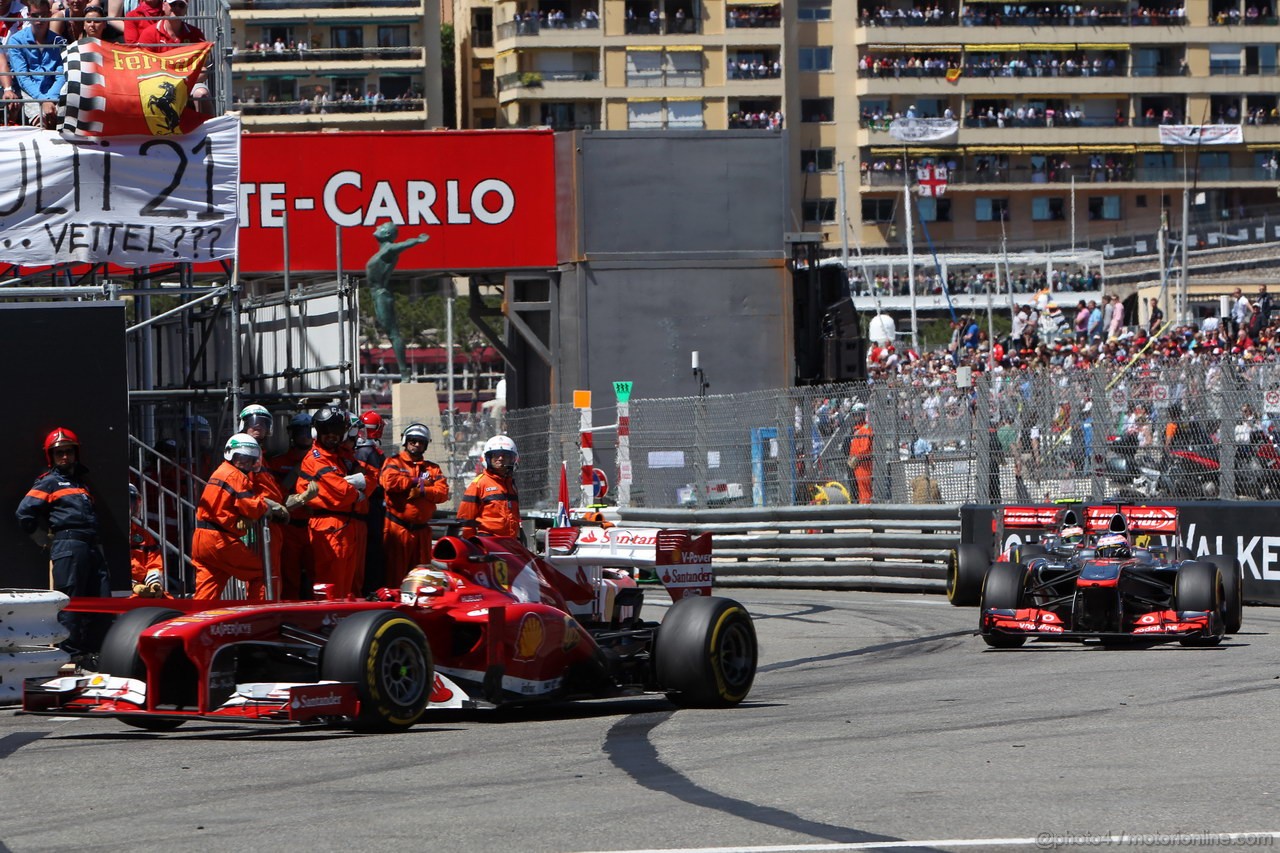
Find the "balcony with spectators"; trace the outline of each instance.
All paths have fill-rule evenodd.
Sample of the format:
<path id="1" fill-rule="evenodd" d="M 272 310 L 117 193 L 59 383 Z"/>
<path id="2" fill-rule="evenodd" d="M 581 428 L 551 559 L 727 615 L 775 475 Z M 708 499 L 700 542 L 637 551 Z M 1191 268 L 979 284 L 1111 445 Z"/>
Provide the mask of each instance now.
<path id="1" fill-rule="evenodd" d="M 694 35 L 703 32 L 702 17 L 705 11 L 699 0 L 628 0 L 625 9 L 624 30 L 627 35 Z"/>
<path id="2" fill-rule="evenodd" d="M 559 41 L 577 41 L 599 35 L 601 31 L 601 22 L 598 2 L 577 2 L 573 0 L 545 0 L 540 3 L 520 7 L 513 14 L 512 19 L 497 25 L 496 32 L 499 41 L 525 37 L 538 37 L 543 40 L 552 39 Z"/>

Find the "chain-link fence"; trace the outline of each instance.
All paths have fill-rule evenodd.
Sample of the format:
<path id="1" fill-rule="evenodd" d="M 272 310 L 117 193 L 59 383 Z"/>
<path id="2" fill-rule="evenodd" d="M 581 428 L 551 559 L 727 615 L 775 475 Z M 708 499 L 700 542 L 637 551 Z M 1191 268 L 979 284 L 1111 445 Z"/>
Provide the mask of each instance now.
<path id="1" fill-rule="evenodd" d="M 1066 499 L 1272 499 L 1280 495 L 1280 365 L 1217 361 L 1171 367 L 1139 366 L 1066 371 L 978 374 L 969 381 L 954 372 L 867 384 L 828 385 L 697 398 L 633 399 L 630 413 L 631 505 L 652 507 L 777 506 L 859 499 L 848 457 L 860 402 L 872 432 L 871 488 L 874 502 L 905 503 L 1015 502 Z M 572 502 L 577 503 L 581 413 L 565 405 L 507 413 L 507 429 L 520 447 L 519 485 L 524 508 L 555 505 L 561 460 L 568 462 Z M 612 483 L 616 478 L 616 411 L 611 407 L 593 411 L 595 463 Z"/>

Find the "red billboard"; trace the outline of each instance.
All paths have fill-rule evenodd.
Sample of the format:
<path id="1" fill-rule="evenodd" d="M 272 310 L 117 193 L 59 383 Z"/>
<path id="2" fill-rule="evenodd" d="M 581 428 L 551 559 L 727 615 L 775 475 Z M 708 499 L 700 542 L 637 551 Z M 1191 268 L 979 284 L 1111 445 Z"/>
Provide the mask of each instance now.
<path id="1" fill-rule="evenodd" d="M 239 261 L 241 273 L 279 272 L 284 269 L 284 233 L 287 220 L 292 271 L 336 271 L 338 263 L 337 233 L 341 226 L 341 263 L 348 272 L 360 272 L 378 247 L 373 230 L 387 221 L 397 226 L 397 241 L 409 241 L 424 233 L 429 239 L 404 250 L 395 266 L 398 271 L 466 271 L 523 268 L 553 269 L 557 262 L 553 133 L 548 130 L 498 130 L 490 131 L 444 131 L 247 134 L 242 137 L 239 207 Z"/>

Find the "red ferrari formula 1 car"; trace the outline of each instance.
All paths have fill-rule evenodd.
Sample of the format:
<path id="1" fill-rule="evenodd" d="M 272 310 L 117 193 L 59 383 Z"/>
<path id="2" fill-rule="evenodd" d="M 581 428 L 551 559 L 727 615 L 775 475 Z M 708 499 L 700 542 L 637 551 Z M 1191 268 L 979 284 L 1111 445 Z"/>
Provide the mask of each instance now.
<path id="1" fill-rule="evenodd" d="M 989 567 L 981 591 L 979 631 L 987 645 L 999 648 L 1023 646 L 1027 638 L 1079 641 L 1098 638 L 1105 646 L 1178 640 L 1185 645 L 1215 645 L 1241 627 L 1241 576 L 1235 561 L 1220 555 L 1194 559 L 1180 546 L 1151 546 L 1146 543 L 1154 536 L 1178 537 L 1178 515 L 1175 507 L 1119 506 L 1092 506 L 1084 509 L 1083 541 L 1070 547 L 1039 548 L 1019 562 L 999 561 Z"/>
<path id="2" fill-rule="evenodd" d="M 162 607 L 133 608 L 122 599 L 80 600 L 76 609 L 121 613 L 105 638 L 96 674 L 29 680 L 24 687 L 23 710 L 32 713 L 112 717 L 145 730 L 170 730 L 191 719 L 338 724 L 361 729 L 400 729 L 416 723 L 432 707 L 483 707 L 662 692 L 680 706 L 723 707 L 741 703 L 753 683 L 757 658 L 756 634 L 748 612 L 735 601 L 711 596 L 711 535 L 691 538 L 685 531 L 613 529 L 585 534 L 605 547 L 578 548 L 579 529 L 552 530 L 547 559 L 537 557 L 512 538 L 444 536 L 435 544 L 432 564 L 414 569 L 399 590 L 380 590 L 378 601 L 336 599 L 208 607 L 209 602 L 173 601 Z M 666 578 L 673 603 L 660 624 L 641 619 L 643 599 L 631 573 L 646 564 Z"/>

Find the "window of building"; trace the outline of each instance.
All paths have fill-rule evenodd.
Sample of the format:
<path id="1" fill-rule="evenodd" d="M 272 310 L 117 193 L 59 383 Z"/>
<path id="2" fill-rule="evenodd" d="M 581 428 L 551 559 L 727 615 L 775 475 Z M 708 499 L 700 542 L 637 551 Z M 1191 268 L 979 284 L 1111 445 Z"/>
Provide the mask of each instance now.
<path id="1" fill-rule="evenodd" d="M 895 199 L 889 198 L 882 199 L 862 199 L 862 223 L 888 223 L 893 221 L 895 204 Z"/>
<path id="2" fill-rule="evenodd" d="M 404 97 L 412 87 L 412 78 L 403 75 L 395 76 L 381 76 L 379 80 L 379 91 L 384 99 L 392 99 Z"/>
<path id="3" fill-rule="evenodd" d="M 802 172 L 819 171 L 830 171 L 835 169 L 835 148 L 819 148 L 817 149 L 805 149 L 801 151 L 800 162 Z"/>
<path id="4" fill-rule="evenodd" d="M 297 81 L 292 78 L 268 77 L 263 80 L 262 91 L 264 101 L 273 100 L 280 102 L 291 102 L 297 100 Z"/>
<path id="5" fill-rule="evenodd" d="M 491 67 L 483 67 L 479 69 L 478 80 L 478 97 L 487 98 L 495 97 L 494 74 L 494 69 Z"/>
<path id="6" fill-rule="evenodd" d="M 1009 221 L 1009 202 L 1008 198 L 977 197 L 975 201 L 975 221 Z"/>
<path id="7" fill-rule="evenodd" d="M 923 197 L 918 199 L 917 208 L 921 220 L 931 222 L 951 222 L 951 212 L 952 200 L 947 198 Z"/>
<path id="8" fill-rule="evenodd" d="M 348 93 L 355 99 L 359 99 L 363 97 L 365 92 L 365 77 L 340 77 L 334 79 L 334 87 L 333 91 L 335 100 L 341 100 L 344 94 Z"/>
<path id="9" fill-rule="evenodd" d="M 377 43 L 379 48 L 406 47 L 410 45 L 410 34 L 409 27 L 404 25 L 396 26 L 379 26 L 377 32 Z"/>
<path id="10" fill-rule="evenodd" d="M 797 20 L 802 21 L 822 21 L 831 19 L 831 0 L 802 0 L 797 11 Z"/>
<path id="11" fill-rule="evenodd" d="M 1109 195 L 1107 196 L 1091 196 L 1088 200 L 1089 220 L 1115 221 L 1120 219 L 1121 212 L 1120 195 Z"/>
<path id="12" fill-rule="evenodd" d="M 801 105 L 802 122 L 827 122 L 833 120 L 834 108 L 834 98 L 811 98 L 802 100 Z"/>
<path id="13" fill-rule="evenodd" d="M 836 200 L 832 198 L 824 198 L 813 200 L 806 200 L 803 204 L 803 219 L 805 223 L 827 223 L 834 222 L 836 218 Z"/>
<path id="14" fill-rule="evenodd" d="M 702 100 L 689 101 L 671 100 L 667 102 L 667 126 L 671 129 L 704 129 Z"/>
<path id="15" fill-rule="evenodd" d="M 1034 196 L 1032 200 L 1032 221 L 1058 221 L 1064 219 L 1064 199 L 1059 197 Z"/>
<path id="16" fill-rule="evenodd" d="M 626 58 L 626 82 L 628 86 L 643 87 L 654 87 L 663 86 L 662 53 L 659 49 L 652 51 L 628 51 Z"/>
<path id="17" fill-rule="evenodd" d="M 472 9 L 471 38 L 473 47 L 493 47 L 493 26 L 492 9 Z"/>
<path id="18" fill-rule="evenodd" d="M 661 101 L 634 101 L 628 102 L 628 129 L 657 129 L 663 127 L 663 105 Z"/>
<path id="19" fill-rule="evenodd" d="M 800 47 L 799 52 L 799 71 L 830 71 L 832 67 L 832 48 L 828 46 L 819 46 L 817 47 Z"/>
<path id="20" fill-rule="evenodd" d="M 273 26 L 268 27 L 263 27 L 263 43 L 269 49 L 273 47 L 278 41 L 288 47 L 294 44 L 293 30 L 289 27 Z"/>
<path id="21" fill-rule="evenodd" d="M 1243 47 L 1239 44 L 1210 44 L 1209 49 L 1209 67 L 1211 75 L 1239 75 L 1241 70 L 1242 62 L 1241 56 Z"/>
<path id="22" fill-rule="evenodd" d="M 663 52 L 663 72 L 665 76 L 665 82 L 667 86 L 701 86 L 703 81 L 703 55 L 700 50 L 692 51 L 668 51 Z"/>
<path id="23" fill-rule="evenodd" d="M 330 46 L 337 49 L 348 48 L 363 48 L 363 27 L 353 27 L 335 26 L 330 29 Z"/>

